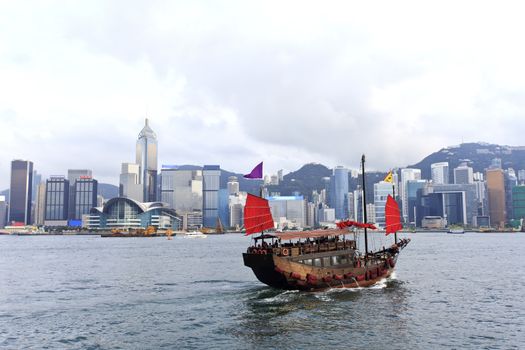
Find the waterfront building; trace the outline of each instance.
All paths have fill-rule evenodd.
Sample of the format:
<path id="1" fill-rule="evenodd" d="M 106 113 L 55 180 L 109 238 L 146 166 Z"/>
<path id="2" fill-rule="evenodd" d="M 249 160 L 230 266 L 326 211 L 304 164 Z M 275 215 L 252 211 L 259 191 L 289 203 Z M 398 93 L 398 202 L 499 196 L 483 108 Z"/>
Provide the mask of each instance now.
<path id="1" fill-rule="evenodd" d="M 438 162 L 440 163 L 435 163 L 431 164 L 431 174 L 432 180 L 434 184 L 448 184 L 449 182 L 449 163 L 447 162 Z"/>
<path id="2" fill-rule="evenodd" d="M 240 228 L 244 224 L 243 220 L 244 220 L 243 214 L 246 201 L 247 197 L 247 192 L 239 192 L 238 193 L 230 195 L 228 200 L 229 214 L 229 218 L 228 223 L 230 228 Z"/>
<path id="3" fill-rule="evenodd" d="M 418 191 L 428 186 L 428 180 L 408 180 L 406 184 L 405 183 L 405 188 L 407 196 L 407 221 L 405 222 L 416 225 L 416 215 L 417 195 Z"/>
<path id="4" fill-rule="evenodd" d="M 81 221 L 83 216 L 89 214 L 91 209 L 92 208 L 97 206 L 98 181 L 87 175 L 85 175 L 75 180 L 75 184 L 73 188 L 74 192 L 74 197 L 73 195 L 74 203 L 73 207 L 74 209 L 74 214 L 69 216 L 70 220 Z"/>
<path id="5" fill-rule="evenodd" d="M 45 215 L 45 210 L 46 186 L 46 182 L 40 182 L 37 186 L 36 196 L 35 201 L 35 207 L 34 214 L 35 212 L 34 223 L 35 225 L 40 226 L 44 225 Z"/>
<path id="6" fill-rule="evenodd" d="M 182 229 L 182 218 L 176 214 L 175 210 L 168 208 L 161 202 L 154 202 L 142 203 L 129 198 L 119 197 L 110 199 L 103 207 L 96 207 L 91 209 L 88 221 L 88 227 L 91 229 L 131 229 L 145 228 L 152 226 L 161 229 L 171 229 L 178 230 Z"/>
<path id="7" fill-rule="evenodd" d="M 305 204 L 303 196 L 277 196 L 273 197 L 268 198 L 270 208 L 273 218 L 277 219 L 280 218 L 284 218 L 288 225 L 288 227 L 292 227 L 301 228 L 306 226 L 305 213 Z"/>
<path id="8" fill-rule="evenodd" d="M 347 198 L 349 182 L 348 169 L 341 166 L 337 166 L 337 167 L 333 169 L 333 174 L 330 181 L 331 187 L 330 202 L 330 206 L 335 209 L 335 213 L 336 219 L 341 220 L 348 218 L 347 205 L 344 204 L 347 203 Z"/>
<path id="9" fill-rule="evenodd" d="M 457 184 L 470 184 L 474 182 L 473 172 L 473 168 L 468 166 L 464 163 L 462 164 L 456 168 L 454 168 L 454 183 Z"/>
<path id="10" fill-rule="evenodd" d="M 75 182 L 82 177 L 87 177 L 92 178 L 92 171 L 88 169 L 68 169 L 68 173 L 67 178 L 69 182 L 69 195 L 68 220 L 79 220 L 82 218 L 75 215 Z M 88 212 L 89 214 L 89 209 Z"/>
<path id="11" fill-rule="evenodd" d="M 433 189 L 431 185 L 417 190 L 417 197 L 416 210 L 415 221 L 416 227 L 425 227 L 423 219 L 427 217 L 443 218 L 443 194 L 433 193 Z"/>
<path id="12" fill-rule="evenodd" d="M 7 214 L 7 204 L 6 199 L 4 195 L 0 195 L 0 228 L 4 228 L 6 224 Z"/>
<path id="13" fill-rule="evenodd" d="M 215 227 L 218 216 L 220 179 L 221 174 L 220 165 L 205 165 L 202 172 L 203 180 L 203 226 L 208 227 Z"/>
<path id="14" fill-rule="evenodd" d="M 229 221 L 229 196 L 228 191 L 225 187 L 224 189 L 219 189 L 219 202 L 218 211 L 220 222 L 223 228 L 227 226 Z M 216 223 L 215 227 L 217 227 L 219 223 Z"/>
<path id="15" fill-rule="evenodd" d="M 21 160 L 12 160 L 11 165 L 10 194 L 8 212 L 8 220 L 10 224 L 19 223 L 26 225 L 32 224 L 31 216 L 33 173 L 33 162 Z"/>
<path id="16" fill-rule="evenodd" d="M 409 201 L 407 187 L 407 182 L 414 180 L 421 180 L 421 169 L 406 168 L 400 170 L 401 176 L 401 182 L 399 187 L 400 189 L 400 194 L 402 205 L 402 214 L 404 222 L 409 221 Z"/>
<path id="17" fill-rule="evenodd" d="M 374 204 L 373 202 L 375 208 L 374 213 L 375 219 L 376 220 L 372 221 L 367 205 L 367 220 L 370 222 L 375 222 L 379 226 L 383 228 L 385 225 L 385 207 L 388 195 L 393 195 L 392 183 L 383 181 L 374 184 Z"/>
<path id="18" fill-rule="evenodd" d="M 507 216 L 506 219 L 508 221 L 514 219 L 513 214 L 513 199 L 512 197 L 513 193 L 513 189 L 518 183 L 517 177 L 514 170 L 512 168 L 508 168 L 504 173 L 505 174 L 504 178 L 505 192 L 505 208 Z"/>
<path id="19" fill-rule="evenodd" d="M 513 209 L 513 218 L 517 220 L 525 219 L 525 185 L 519 185 L 521 186 L 517 186 L 512 189 Z"/>
<path id="20" fill-rule="evenodd" d="M 68 216 L 69 192 L 69 181 L 63 176 L 52 175 L 46 182 L 45 206 L 44 225 L 49 226 L 67 226 Z"/>
<path id="21" fill-rule="evenodd" d="M 505 187 L 504 172 L 499 168 L 495 168 L 491 169 L 487 169 L 486 172 L 489 212 L 491 224 L 499 228 L 503 228 L 506 222 L 505 201 Z"/>
<path id="22" fill-rule="evenodd" d="M 202 216 L 202 211 L 200 210 L 195 210 L 197 211 L 185 212 L 181 214 L 177 213 L 182 219 L 182 229 L 186 231 L 191 231 L 198 230 L 202 228 L 203 217 Z"/>
<path id="23" fill-rule="evenodd" d="M 33 170 L 32 187 L 32 200 L 35 201 L 37 194 L 37 189 L 38 185 L 42 182 L 42 175 L 40 174 L 35 170 Z"/>
<path id="24" fill-rule="evenodd" d="M 140 168 L 139 178 L 138 183 L 142 185 L 142 197 L 145 202 L 152 202 L 156 201 L 157 183 L 157 173 L 158 155 L 157 136 L 150 127 L 147 117 L 145 120 L 145 125 L 139 134 L 136 146 L 136 164 L 138 164 Z"/>
<path id="25" fill-rule="evenodd" d="M 476 185 L 474 184 L 444 184 L 442 185 L 433 185 L 433 193 L 442 195 L 442 202 L 443 206 L 442 215 L 446 221 L 447 225 L 472 225 L 474 217 L 478 215 L 478 205 Z"/>
<path id="26" fill-rule="evenodd" d="M 168 204 L 168 207 L 174 209 L 180 214 L 185 212 L 202 211 L 203 191 L 203 181 L 202 170 L 183 170 L 175 167 L 163 168 L 161 171 L 161 201 Z"/>
<path id="27" fill-rule="evenodd" d="M 422 228 L 431 229 L 441 229 L 445 228 L 447 224 L 445 219 L 439 216 L 425 216 L 421 221 L 421 226 Z"/>
<path id="28" fill-rule="evenodd" d="M 140 177 L 140 168 L 139 164 L 131 163 L 122 163 L 121 170 L 119 185 L 119 196 L 132 199 L 139 202 L 143 202 L 143 189 L 139 181 Z"/>
<path id="29" fill-rule="evenodd" d="M 231 176 L 228 178 L 227 187 L 228 193 L 229 195 L 233 195 L 239 193 L 239 185 L 238 178 L 235 176 Z"/>

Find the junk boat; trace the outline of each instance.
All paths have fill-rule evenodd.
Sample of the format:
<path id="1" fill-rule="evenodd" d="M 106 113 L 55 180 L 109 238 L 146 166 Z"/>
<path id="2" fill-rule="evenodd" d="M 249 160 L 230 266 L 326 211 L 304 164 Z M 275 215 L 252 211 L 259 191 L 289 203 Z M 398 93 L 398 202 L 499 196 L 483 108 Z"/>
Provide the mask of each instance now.
<path id="1" fill-rule="evenodd" d="M 394 233 L 395 238 L 393 246 L 376 251 L 369 251 L 367 229 L 376 229 L 375 225 L 367 223 L 365 196 L 365 173 L 364 168 L 365 158 L 363 154 L 361 162 L 362 170 L 363 204 L 364 223 L 347 220 L 339 222 L 336 229 L 325 229 L 309 231 L 275 233 L 271 234 L 263 231 L 275 228 L 267 199 L 248 194 L 244 214 L 246 235 L 261 233 L 243 255 L 244 264 L 252 269 L 258 280 L 272 287 L 288 290 L 302 290 L 311 291 L 345 287 L 350 288 L 370 286 L 393 273 L 400 251 L 409 243 L 409 239 L 397 240 L 397 231 L 401 230 L 399 207 L 393 197 L 388 195 L 385 210 L 385 226 L 386 234 Z M 364 231 L 365 252 L 358 251 L 355 236 L 348 230 L 353 227 Z"/>

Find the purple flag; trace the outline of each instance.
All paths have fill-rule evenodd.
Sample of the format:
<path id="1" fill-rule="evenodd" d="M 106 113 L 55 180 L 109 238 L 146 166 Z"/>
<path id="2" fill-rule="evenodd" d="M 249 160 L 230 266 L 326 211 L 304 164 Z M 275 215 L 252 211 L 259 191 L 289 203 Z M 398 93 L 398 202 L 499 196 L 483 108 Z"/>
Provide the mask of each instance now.
<path id="1" fill-rule="evenodd" d="M 250 174 L 247 174 L 243 176 L 244 178 L 255 179 L 262 179 L 263 171 L 263 162 L 261 162 L 252 170 Z"/>

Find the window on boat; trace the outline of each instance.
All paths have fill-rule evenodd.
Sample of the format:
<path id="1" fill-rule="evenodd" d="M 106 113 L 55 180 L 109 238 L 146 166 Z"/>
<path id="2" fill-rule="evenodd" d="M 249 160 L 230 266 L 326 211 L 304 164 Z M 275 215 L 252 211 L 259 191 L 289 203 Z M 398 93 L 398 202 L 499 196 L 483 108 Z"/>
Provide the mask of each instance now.
<path id="1" fill-rule="evenodd" d="M 303 264 L 312 265 L 313 263 L 312 259 L 306 259 L 302 261 Z"/>
<path id="2" fill-rule="evenodd" d="M 321 260 L 320 258 L 317 258 L 313 259 L 313 265 L 316 266 L 320 267 L 321 265 Z"/>
<path id="3" fill-rule="evenodd" d="M 330 266 L 330 257 L 326 257 L 322 258 L 323 260 L 323 266 Z"/>
<path id="4" fill-rule="evenodd" d="M 336 265 L 340 264 L 340 258 L 342 257 L 338 256 L 332 256 L 331 259 L 331 265 Z"/>

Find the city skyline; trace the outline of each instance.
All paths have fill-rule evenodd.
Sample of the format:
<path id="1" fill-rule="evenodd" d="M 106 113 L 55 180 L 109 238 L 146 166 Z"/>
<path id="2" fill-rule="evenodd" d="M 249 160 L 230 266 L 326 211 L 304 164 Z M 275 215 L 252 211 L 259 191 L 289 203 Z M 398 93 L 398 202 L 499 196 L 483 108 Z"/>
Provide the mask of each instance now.
<path id="1" fill-rule="evenodd" d="M 353 167 L 365 152 L 371 169 L 387 169 L 414 163 L 431 151 L 447 145 L 478 141 L 519 146 L 524 126 L 522 96 L 525 90 L 524 49 L 517 45 L 525 25 L 519 17 L 524 5 L 517 3 L 496 7 L 476 2 L 454 3 L 454 12 L 442 1 L 429 12 L 426 4 L 409 3 L 413 11 L 406 11 L 398 4 L 382 2 L 383 11 L 377 11 L 378 4 L 324 3 L 256 3 L 232 2 L 229 7 L 211 3 L 137 3 L 132 6 L 97 1 L 69 6 L 65 3 L 34 3 L 33 12 L 17 2 L 0 4 L 0 75 L 0 122 L 6 146 L 0 150 L 0 187 L 6 188 L 11 159 L 31 159 L 39 171 L 48 175 L 60 169 L 90 167 L 102 183 L 115 178 L 121 162 L 135 159 L 131 148 L 145 117 L 150 118 L 159 140 L 159 163 L 210 164 L 220 162 L 223 168 L 242 173 L 263 159 L 269 172 L 297 169 L 300 165 L 314 161 L 335 166 Z"/>

